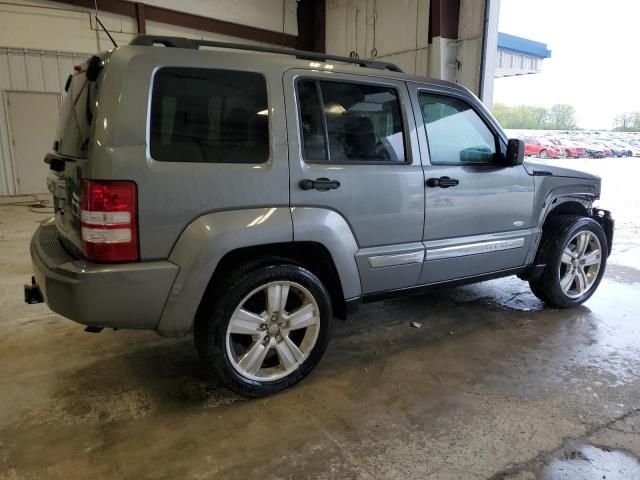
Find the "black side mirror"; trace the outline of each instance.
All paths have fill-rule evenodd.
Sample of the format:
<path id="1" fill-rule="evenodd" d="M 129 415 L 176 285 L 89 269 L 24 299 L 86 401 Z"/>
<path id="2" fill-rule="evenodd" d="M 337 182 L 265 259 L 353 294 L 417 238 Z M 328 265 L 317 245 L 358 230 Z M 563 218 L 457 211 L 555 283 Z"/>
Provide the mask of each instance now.
<path id="1" fill-rule="evenodd" d="M 506 156 L 506 163 L 509 165 L 521 165 L 524 160 L 525 145 L 523 140 L 513 138 L 508 140 Z"/>

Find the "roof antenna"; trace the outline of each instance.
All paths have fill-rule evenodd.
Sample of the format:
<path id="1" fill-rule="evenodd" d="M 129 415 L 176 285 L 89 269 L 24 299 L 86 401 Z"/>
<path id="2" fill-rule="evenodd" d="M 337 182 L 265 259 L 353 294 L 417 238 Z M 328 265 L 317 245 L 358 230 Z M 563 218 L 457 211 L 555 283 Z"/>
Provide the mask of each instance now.
<path id="1" fill-rule="evenodd" d="M 107 35 L 113 44 L 117 49 L 118 45 L 110 33 L 103 24 L 100 20 L 97 15 L 95 15 L 95 19 L 96 21 Z"/>

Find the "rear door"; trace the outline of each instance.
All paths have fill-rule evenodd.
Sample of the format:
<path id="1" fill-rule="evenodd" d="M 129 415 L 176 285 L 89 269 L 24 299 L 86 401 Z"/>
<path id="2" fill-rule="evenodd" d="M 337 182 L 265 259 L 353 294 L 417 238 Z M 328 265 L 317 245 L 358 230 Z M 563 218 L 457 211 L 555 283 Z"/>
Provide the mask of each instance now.
<path id="1" fill-rule="evenodd" d="M 515 268 L 524 264 L 532 236 L 536 229 L 532 216 L 534 189 L 533 177 L 529 176 L 522 165 L 508 166 L 500 160 L 499 153 L 506 150 L 506 145 L 488 115 L 463 95 L 446 89 L 427 90 L 419 85 L 412 85 L 410 89 L 419 126 L 418 130 L 425 173 L 425 224 L 423 237 L 426 249 L 426 259 L 420 279 L 421 284 L 442 282 Z"/>
<path id="2" fill-rule="evenodd" d="M 298 70 L 289 70 L 284 77 L 289 141 L 291 206 L 295 208 L 323 208 L 340 214 L 351 228 L 359 248 L 356 258 L 364 293 L 414 286 L 420 274 L 424 252 L 422 241 L 424 214 L 424 179 L 419 157 L 417 139 L 407 90 L 404 82 L 357 75 Z"/>

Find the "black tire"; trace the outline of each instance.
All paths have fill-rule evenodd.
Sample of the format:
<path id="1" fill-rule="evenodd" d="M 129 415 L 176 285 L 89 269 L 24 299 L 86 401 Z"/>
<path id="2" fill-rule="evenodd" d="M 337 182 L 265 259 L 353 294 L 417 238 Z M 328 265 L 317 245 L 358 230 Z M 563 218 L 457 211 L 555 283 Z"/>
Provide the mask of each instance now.
<path id="1" fill-rule="evenodd" d="M 606 266 L 608 247 L 606 236 L 601 226 L 593 219 L 586 217 L 571 215 L 560 215 L 549 219 L 544 229 L 542 239 L 537 253 L 535 263 L 547 265 L 537 279 L 529 281 L 533 294 L 546 303 L 561 308 L 568 308 L 582 304 L 591 297 L 596 290 L 603 276 Z M 563 252 L 573 237 L 580 232 L 590 230 L 597 238 L 600 243 L 601 252 L 600 259 L 600 266 L 595 280 L 589 289 L 583 294 L 575 298 L 565 294 L 560 285 L 560 265 Z"/>
<path id="2" fill-rule="evenodd" d="M 287 389 L 304 379 L 319 362 L 327 347 L 330 336 L 330 320 L 332 316 L 330 297 L 325 287 L 312 272 L 301 266 L 289 263 L 285 260 L 276 263 L 272 260 L 267 264 L 254 263 L 241 268 L 232 275 L 221 285 L 209 293 L 216 300 L 211 301 L 199 312 L 194 328 L 195 343 L 201 360 L 210 374 L 215 373 L 225 386 L 237 393 L 251 397 L 259 397 L 273 394 Z M 235 310 L 250 293 L 261 286 L 276 281 L 285 281 L 294 282 L 305 288 L 313 297 L 318 307 L 320 320 L 318 335 L 314 345 L 308 355 L 296 369 L 285 377 L 275 380 L 264 381 L 248 378 L 235 369 L 226 348 L 226 338 L 228 325 Z"/>
<path id="3" fill-rule="evenodd" d="M 542 150 L 539 154 L 539 157 L 545 159 L 549 158 L 549 155 L 547 151 L 546 150 Z"/>

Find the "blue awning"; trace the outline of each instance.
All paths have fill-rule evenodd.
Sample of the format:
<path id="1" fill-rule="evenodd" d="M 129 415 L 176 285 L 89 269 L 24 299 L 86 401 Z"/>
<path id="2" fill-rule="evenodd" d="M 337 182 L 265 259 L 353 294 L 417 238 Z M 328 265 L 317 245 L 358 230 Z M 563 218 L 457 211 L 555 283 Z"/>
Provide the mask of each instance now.
<path id="1" fill-rule="evenodd" d="M 551 50 L 547 50 L 547 44 L 512 35 L 500 32 L 498 34 L 498 49 L 502 49 L 511 51 L 540 58 L 547 58 L 551 57 Z"/>

